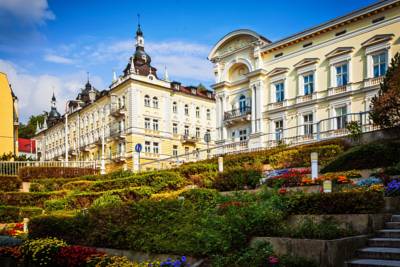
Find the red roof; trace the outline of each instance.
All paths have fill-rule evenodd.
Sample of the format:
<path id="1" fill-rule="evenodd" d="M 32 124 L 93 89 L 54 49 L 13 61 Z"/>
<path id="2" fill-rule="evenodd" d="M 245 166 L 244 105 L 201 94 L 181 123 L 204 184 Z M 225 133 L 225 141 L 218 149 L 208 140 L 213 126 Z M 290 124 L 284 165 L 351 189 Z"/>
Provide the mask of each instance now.
<path id="1" fill-rule="evenodd" d="M 20 152 L 29 153 L 35 153 L 36 148 L 36 144 L 34 139 L 32 139 L 18 138 L 18 149 Z M 31 147 L 32 145 L 32 149 Z"/>

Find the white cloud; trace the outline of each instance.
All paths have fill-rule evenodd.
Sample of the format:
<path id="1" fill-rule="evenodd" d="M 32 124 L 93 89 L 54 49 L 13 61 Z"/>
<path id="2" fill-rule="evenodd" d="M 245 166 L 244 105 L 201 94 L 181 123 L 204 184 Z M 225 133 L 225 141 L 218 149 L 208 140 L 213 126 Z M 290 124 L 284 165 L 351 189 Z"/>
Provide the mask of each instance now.
<path id="1" fill-rule="evenodd" d="M 74 62 L 75 61 L 69 58 L 52 54 L 47 54 L 44 56 L 44 60 L 49 62 L 61 64 L 73 64 Z"/>
<path id="2" fill-rule="evenodd" d="M 160 71 L 158 73 L 161 78 L 165 66 L 167 66 L 170 77 L 177 80 L 182 79 L 186 79 L 201 82 L 213 82 L 212 65 L 207 59 L 207 55 L 211 48 L 205 45 L 196 43 L 180 41 L 164 41 L 162 42 L 145 42 L 145 51 L 152 57 L 152 64 Z M 95 66 L 101 64 L 108 65 L 110 69 L 115 68 L 121 71 L 128 62 L 129 58 L 134 52 L 135 49 L 133 40 L 120 40 L 116 41 L 102 42 L 96 44 L 84 45 L 69 45 L 67 50 L 64 45 L 59 48 L 57 52 L 52 54 L 62 55 L 60 57 L 67 59 L 67 63 L 75 62 L 76 66 L 84 68 L 88 68 L 90 65 Z"/>
<path id="3" fill-rule="evenodd" d="M 47 0 L 0 0 L 0 10 L 4 12 L 12 15 L 16 17 L 21 21 L 25 21 L 26 22 L 42 24 L 47 20 L 54 20 L 55 16 L 49 8 Z"/>
<path id="4" fill-rule="evenodd" d="M 63 113 L 66 100 L 75 98 L 78 93 L 78 89 L 83 87 L 83 86 L 86 81 L 86 73 L 82 71 L 60 77 L 48 74 L 34 75 L 30 74 L 8 61 L 2 60 L 0 58 L 0 71 L 6 73 L 14 91 L 19 100 L 19 107 L 20 121 L 25 122 L 30 116 L 39 114 L 50 109 L 50 100 L 53 92 L 55 93 L 57 100 L 57 106 L 60 113 Z M 100 77 L 94 75 L 91 79 L 92 84 L 102 90 L 103 83 Z"/>

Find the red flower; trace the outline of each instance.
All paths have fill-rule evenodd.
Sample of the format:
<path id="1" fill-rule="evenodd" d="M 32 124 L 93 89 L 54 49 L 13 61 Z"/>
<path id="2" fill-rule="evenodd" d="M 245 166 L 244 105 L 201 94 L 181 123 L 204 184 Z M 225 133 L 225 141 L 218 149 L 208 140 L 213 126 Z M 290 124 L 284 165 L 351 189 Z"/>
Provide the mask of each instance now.
<path id="1" fill-rule="evenodd" d="M 279 194 L 286 194 L 287 193 L 287 189 L 285 188 L 280 188 L 278 191 Z"/>

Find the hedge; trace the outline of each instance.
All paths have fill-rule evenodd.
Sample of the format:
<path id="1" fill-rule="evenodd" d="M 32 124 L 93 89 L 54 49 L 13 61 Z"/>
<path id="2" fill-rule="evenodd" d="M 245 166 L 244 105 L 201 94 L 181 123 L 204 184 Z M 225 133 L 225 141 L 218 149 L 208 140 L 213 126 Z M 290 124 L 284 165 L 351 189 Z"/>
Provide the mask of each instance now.
<path id="1" fill-rule="evenodd" d="M 321 171 L 322 173 L 329 172 L 333 172 L 350 170 L 357 169 L 369 169 L 381 167 L 388 167 L 393 165 L 398 162 L 400 153 L 400 141 L 399 140 L 395 141 L 391 141 L 383 142 L 383 141 L 357 146 L 352 148 L 340 155 L 334 160 L 324 167 Z"/>
<path id="2" fill-rule="evenodd" d="M 8 192 L 0 194 L 0 205 L 15 206 L 20 206 L 24 207 L 28 206 L 43 207 L 43 205 L 46 200 L 65 197 L 66 193 L 65 191 L 57 191 L 53 192 L 46 193 L 38 192 Z"/>
<path id="3" fill-rule="evenodd" d="M 338 145 L 325 145 L 323 146 L 309 147 L 305 147 L 298 149 L 297 148 L 283 151 L 270 156 L 269 161 L 272 167 L 277 169 L 298 167 L 302 167 L 311 166 L 311 161 L 310 156 L 312 152 L 317 152 L 318 154 L 319 165 L 323 166 L 335 158 L 341 153 L 343 152 L 343 148 Z"/>
<path id="4" fill-rule="evenodd" d="M 0 223 L 4 223 L 21 222 L 24 218 L 28 218 L 42 214 L 42 209 L 35 207 L 26 207 L 6 206 L 0 206 Z"/>
<path id="5" fill-rule="evenodd" d="M 254 189 L 259 183 L 260 185 L 260 180 L 262 176 L 262 171 L 255 169 L 246 169 L 242 167 L 233 168 L 227 169 L 223 172 L 218 174 L 213 183 L 212 187 L 220 191 L 229 191 L 247 189 Z"/>
<path id="6" fill-rule="evenodd" d="M 204 163 L 198 162 L 200 163 L 188 163 L 180 165 L 176 170 L 178 172 L 184 176 L 185 178 L 189 178 L 193 175 L 194 175 L 206 172 L 214 172 L 218 170 L 218 166 L 217 164 L 209 163 Z"/>
<path id="7" fill-rule="evenodd" d="M 7 192 L 15 191 L 19 191 L 22 185 L 22 181 L 19 177 L 15 176 L 0 176 L 0 191 Z"/>
<path id="8" fill-rule="evenodd" d="M 323 193 L 301 194 L 296 194 L 288 196 L 287 201 L 287 212 L 290 214 L 358 214 L 379 213 L 384 208 L 384 195 L 380 192 L 335 192 L 333 193 Z"/>
<path id="9" fill-rule="evenodd" d="M 99 170 L 92 168 L 86 168 L 64 167 L 24 167 L 19 169 L 19 173 L 18 174 L 20 178 L 24 181 L 30 181 L 34 179 L 49 178 L 72 178 L 86 175 L 90 175 L 97 174 Z"/>

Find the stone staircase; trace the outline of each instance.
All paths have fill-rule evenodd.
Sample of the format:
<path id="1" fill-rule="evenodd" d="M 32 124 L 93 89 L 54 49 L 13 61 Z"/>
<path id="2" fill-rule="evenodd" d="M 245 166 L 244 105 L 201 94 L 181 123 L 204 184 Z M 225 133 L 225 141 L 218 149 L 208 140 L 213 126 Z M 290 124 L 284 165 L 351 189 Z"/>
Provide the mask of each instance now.
<path id="1" fill-rule="evenodd" d="M 386 223 L 385 229 L 381 230 L 377 233 L 377 236 L 368 240 L 368 247 L 362 248 L 357 251 L 357 259 L 351 260 L 347 262 L 347 267 L 374 267 L 378 266 L 383 267 L 400 267 L 400 215 L 392 215 L 391 221 Z"/>

